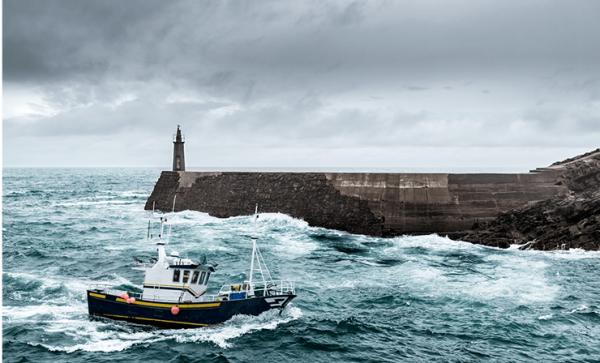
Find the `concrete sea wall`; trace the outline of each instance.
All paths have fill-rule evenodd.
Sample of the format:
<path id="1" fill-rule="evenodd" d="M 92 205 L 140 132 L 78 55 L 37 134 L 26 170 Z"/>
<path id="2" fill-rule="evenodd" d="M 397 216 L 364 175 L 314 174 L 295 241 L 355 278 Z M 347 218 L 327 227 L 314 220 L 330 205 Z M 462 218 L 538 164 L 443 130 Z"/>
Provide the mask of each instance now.
<path id="1" fill-rule="evenodd" d="M 527 173 L 515 174 L 377 173 L 305 173 L 261 172 L 163 172 L 144 208 L 152 209 L 154 203 L 157 210 L 171 211 L 174 196 L 177 195 L 175 209 L 202 211 L 218 217 L 226 217 L 251 214 L 257 202 L 262 212 L 279 212 L 303 219 L 311 225 L 377 236 L 386 236 L 433 233 L 446 234 L 468 230 L 479 223 L 489 221 L 503 212 L 566 193 L 567 189 L 559 180 L 560 170 L 546 168 Z"/>

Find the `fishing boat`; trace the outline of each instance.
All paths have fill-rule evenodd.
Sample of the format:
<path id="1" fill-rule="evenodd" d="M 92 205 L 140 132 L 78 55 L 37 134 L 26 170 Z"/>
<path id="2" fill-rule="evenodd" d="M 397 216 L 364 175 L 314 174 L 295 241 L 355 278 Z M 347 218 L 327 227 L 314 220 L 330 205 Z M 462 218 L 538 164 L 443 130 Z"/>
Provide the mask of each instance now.
<path id="1" fill-rule="evenodd" d="M 194 328 L 222 323 L 239 314 L 255 316 L 272 309 L 283 310 L 295 296 L 294 282 L 273 280 L 257 244 L 257 235 L 251 236 L 252 248 L 249 272 L 245 281 L 223 285 L 216 295 L 206 295 L 209 279 L 216 270 L 217 264 L 207 263 L 206 259 L 200 262 L 181 257 L 173 250 L 168 255 L 165 247 L 170 238 L 171 224 L 167 237 L 163 238 L 167 217 L 160 216 L 160 232 L 155 239 L 150 233 L 150 220 L 148 230 L 148 238 L 156 242 L 158 256 L 152 262 L 136 266 L 136 269 L 144 271 L 145 275 L 142 293 L 120 290 L 101 285 L 95 285 L 87 290 L 88 311 L 90 316 L 100 317 L 168 328 Z M 258 206 L 253 217 L 255 225 L 258 216 Z"/>

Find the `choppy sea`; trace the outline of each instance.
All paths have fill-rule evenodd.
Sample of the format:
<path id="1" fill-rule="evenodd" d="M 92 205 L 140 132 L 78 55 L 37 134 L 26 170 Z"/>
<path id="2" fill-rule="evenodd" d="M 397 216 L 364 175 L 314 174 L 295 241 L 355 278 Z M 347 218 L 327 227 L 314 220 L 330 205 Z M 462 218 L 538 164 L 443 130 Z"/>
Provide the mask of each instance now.
<path id="1" fill-rule="evenodd" d="M 454 241 L 438 235 L 376 238 L 308 226 L 304 221 L 281 214 L 262 214 L 257 223 L 263 255 L 276 276 L 296 281 L 298 296 L 281 316 L 272 311 L 257 317 L 237 316 L 222 325 L 200 329 L 164 330 L 108 320 L 92 320 L 88 317 L 84 289 L 93 283 L 107 283 L 130 289 L 143 283 L 142 272 L 132 269 L 134 257 L 153 257 L 155 248 L 146 238 L 148 214 L 142 207 L 160 173 L 159 169 L 30 169 L 3 170 L 3 353 L 5 362 L 245 362 L 419 361 L 426 362 L 492 361 L 507 362 L 553 361 L 600 362 L 600 253 L 577 251 L 544 252 L 495 249 Z M 211 280 L 213 292 L 224 282 L 243 280 L 249 264 L 250 242 L 246 236 L 253 233 L 252 217 L 214 218 L 204 213 L 185 211 L 172 215 L 173 233 L 169 248 L 196 260 L 205 257 L 220 265 Z"/>

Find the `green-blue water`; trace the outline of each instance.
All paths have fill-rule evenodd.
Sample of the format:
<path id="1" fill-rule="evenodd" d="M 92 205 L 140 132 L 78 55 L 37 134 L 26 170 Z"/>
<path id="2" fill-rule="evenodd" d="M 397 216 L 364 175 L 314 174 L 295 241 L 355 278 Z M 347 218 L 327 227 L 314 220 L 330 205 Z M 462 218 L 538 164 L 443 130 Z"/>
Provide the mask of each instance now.
<path id="1" fill-rule="evenodd" d="M 88 319 L 84 289 L 92 283 L 107 283 L 129 287 L 142 284 L 142 273 L 132 269 L 132 256 L 154 256 L 154 246 L 145 240 L 148 214 L 142 209 L 160 170 L 92 169 L 5 169 L 3 179 L 3 342 L 5 362 L 127 362 L 296 361 L 319 362 L 344 361 L 600 361 L 600 253 L 576 251 L 548 253 L 487 248 L 449 240 L 435 235 L 386 239 L 354 235 L 308 226 L 305 222 L 280 214 L 263 214 L 257 223 L 264 256 L 277 277 L 296 280 L 298 297 L 280 317 L 273 311 L 258 317 L 239 316 L 220 326 L 185 330 L 163 330 L 117 322 Z M 253 229 L 250 217 L 218 219 L 202 213 L 186 211 L 173 216 L 173 239 L 168 247 L 197 260 L 205 255 L 219 266 L 211 281 L 213 291 L 226 281 L 243 279 L 249 263 L 250 242 L 246 237 Z"/>

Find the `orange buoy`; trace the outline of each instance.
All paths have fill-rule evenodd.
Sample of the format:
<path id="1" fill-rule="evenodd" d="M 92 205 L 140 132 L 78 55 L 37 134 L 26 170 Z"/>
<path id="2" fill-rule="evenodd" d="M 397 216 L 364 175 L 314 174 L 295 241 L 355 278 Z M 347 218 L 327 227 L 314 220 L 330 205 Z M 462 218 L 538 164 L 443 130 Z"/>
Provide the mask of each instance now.
<path id="1" fill-rule="evenodd" d="M 124 301 L 125 300 L 129 299 L 129 297 L 127 293 L 124 293 L 120 295 L 120 299 L 121 297 Z"/>
<path id="2" fill-rule="evenodd" d="M 126 299 L 126 302 L 129 304 L 131 304 L 135 302 L 135 298 L 133 297 L 129 297 L 131 298 Z"/>
<path id="3" fill-rule="evenodd" d="M 180 309 L 179 308 L 178 306 L 172 306 L 171 308 L 171 312 L 173 315 L 177 315 L 178 314 Z"/>

